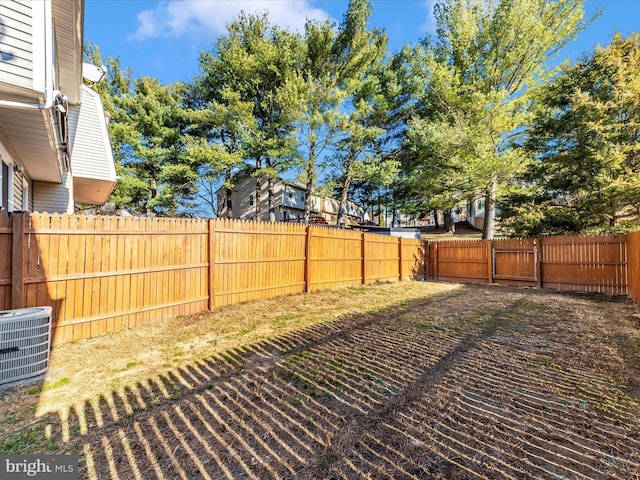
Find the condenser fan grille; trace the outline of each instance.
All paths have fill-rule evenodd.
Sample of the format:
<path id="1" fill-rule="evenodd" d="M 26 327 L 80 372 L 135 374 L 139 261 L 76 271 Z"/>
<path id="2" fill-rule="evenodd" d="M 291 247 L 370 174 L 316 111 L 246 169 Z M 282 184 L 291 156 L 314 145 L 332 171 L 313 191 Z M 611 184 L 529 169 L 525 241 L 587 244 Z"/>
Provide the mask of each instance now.
<path id="1" fill-rule="evenodd" d="M 47 371 L 51 338 L 51 307 L 37 307 L 5 311 L 0 311 L 0 385 L 39 375 Z"/>

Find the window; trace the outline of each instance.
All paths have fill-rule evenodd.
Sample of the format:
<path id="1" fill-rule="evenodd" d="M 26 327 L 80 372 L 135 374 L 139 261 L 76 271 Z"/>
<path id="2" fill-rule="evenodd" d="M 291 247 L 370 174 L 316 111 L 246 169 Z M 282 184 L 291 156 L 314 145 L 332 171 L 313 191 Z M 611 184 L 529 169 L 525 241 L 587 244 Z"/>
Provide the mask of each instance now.
<path id="1" fill-rule="evenodd" d="M 483 206 L 483 199 L 482 201 L 481 199 L 477 201 L 477 210 L 482 210 Z"/>
<path id="2" fill-rule="evenodd" d="M 250 194 L 249 199 L 249 206 L 254 206 L 255 200 L 254 194 Z"/>
<path id="3" fill-rule="evenodd" d="M 289 191 L 288 193 L 288 197 L 289 199 L 293 199 L 293 192 Z"/>

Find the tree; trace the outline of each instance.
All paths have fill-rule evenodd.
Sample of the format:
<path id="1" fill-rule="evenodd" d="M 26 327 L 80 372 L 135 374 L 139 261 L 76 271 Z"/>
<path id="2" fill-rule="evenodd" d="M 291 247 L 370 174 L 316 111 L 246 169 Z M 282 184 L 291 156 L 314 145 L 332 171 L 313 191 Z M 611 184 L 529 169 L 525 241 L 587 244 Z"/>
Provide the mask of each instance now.
<path id="1" fill-rule="evenodd" d="M 151 213 L 163 215 L 175 215 L 180 208 L 190 208 L 195 194 L 195 183 L 198 177 L 196 167 L 186 153 L 182 135 L 186 120 L 182 102 L 184 87 L 179 84 L 163 86 L 155 78 L 143 77 L 135 80 L 132 94 L 120 100 L 126 119 L 131 129 L 127 154 L 122 156 L 121 163 L 138 182 L 138 187 L 128 201 L 128 207 L 139 213 Z"/>
<path id="2" fill-rule="evenodd" d="M 446 144 L 447 157 L 433 159 L 425 158 L 423 164 L 426 168 L 435 163 L 433 171 L 442 181 L 434 183 L 445 184 L 453 171 L 458 179 L 450 183 L 452 188 L 442 192 L 424 192 L 429 196 L 436 194 L 449 197 L 449 204 L 457 197 L 484 195 L 485 215 L 483 238 L 493 239 L 496 199 L 499 191 L 525 167 L 527 161 L 511 143 L 523 127 L 531 100 L 531 88 L 546 81 L 552 72 L 547 65 L 549 60 L 585 27 L 583 0 L 447 0 L 435 5 L 437 39 L 428 38 L 416 46 L 410 65 L 413 79 L 422 83 L 422 92 L 417 99 L 422 106 L 412 124 L 411 129 L 427 129 L 426 133 L 416 133 L 417 138 L 427 139 L 431 136 Z M 447 131 L 457 132 L 449 142 Z"/>
<path id="3" fill-rule="evenodd" d="M 339 110 L 345 98 L 344 79 L 341 74 L 339 60 L 341 56 L 336 47 L 336 36 L 332 22 L 319 23 L 308 19 L 305 28 L 304 44 L 305 52 L 301 67 L 301 74 L 304 81 L 305 94 L 301 106 L 301 115 L 297 123 L 299 137 L 298 146 L 304 159 L 302 179 L 305 183 L 304 220 L 308 223 L 311 212 L 311 199 L 315 189 L 318 176 L 317 168 L 320 160 L 336 139 L 339 123 L 343 115 Z"/>
<path id="4" fill-rule="evenodd" d="M 133 176 L 131 172 L 124 164 L 124 159 L 132 153 L 131 146 L 137 135 L 126 114 L 123 103 L 124 99 L 131 95 L 133 80 L 131 68 L 123 68 L 118 57 L 109 57 L 103 58 L 98 46 L 87 42 L 84 49 L 85 61 L 97 66 L 105 65 L 107 70 L 106 80 L 98 83 L 92 83 L 91 87 L 100 94 L 104 109 L 109 115 L 109 122 L 108 127 L 116 171 L 119 178 L 114 190 L 109 199 L 117 208 L 128 207 L 138 190 L 144 189 L 144 184 Z"/>
<path id="5" fill-rule="evenodd" d="M 187 148 L 187 154 L 199 165 L 198 198 L 207 205 L 214 215 L 221 209 L 217 204 L 216 187 L 222 187 L 225 193 L 225 210 L 227 218 L 233 218 L 231 195 L 235 185 L 236 174 L 245 167 L 245 142 L 247 138 L 247 126 L 253 124 L 252 103 L 240 101 L 238 93 L 230 90 L 224 85 L 224 79 L 219 78 L 217 70 L 203 69 L 204 73 L 195 79 L 187 97 L 187 103 L 191 108 L 188 113 L 189 121 Z"/>
<path id="6" fill-rule="evenodd" d="M 235 124 L 245 130 L 234 138 L 239 141 L 244 155 L 253 160 L 252 174 L 256 179 L 256 218 L 261 219 L 261 205 L 262 181 L 268 181 L 268 211 L 270 221 L 275 221 L 274 184 L 279 174 L 287 170 L 296 158 L 294 121 L 298 118 L 303 90 L 303 82 L 299 74 L 300 58 L 302 50 L 300 37 L 271 25 L 266 15 L 253 15 L 241 14 L 237 20 L 228 25 L 228 33 L 218 38 L 213 51 L 202 53 L 200 61 L 203 77 L 212 87 L 221 91 L 227 97 L 218 100 L 218 105 L 224 105 L 229 112 L 233 112 L 232 104 L 241 105 L 250 105 L 251 111 L 250 116 L 244 116 Z"/>
<path id="7" fill-rule="evenodd" d="M 347 200 L 354 181 L 372 180 L 379 178 L 382 184 L 390 182 L 396 170 L 394 163 L 382 157 L 382 138 L 386 131 L 388 112 L 386 106 L 383 85 L 385 66 L 384 62 L 387 51 L 387 38 L 385 32 L 378 29 L 368 30 L 368 24 L 372 10 L 371 3 L 367 0 L 351 0 L 335 43 L 335 51 L 338 57 L 339 73 L 341 78 L 346 100 L 342 108 L 345 113 L 340 120 L 340 137 L 336 144 L 334 155 L 330 158 L 330 163 L 334 169 L 334 179 L 339 182 L 338 189 L 340 197 L 337 219 L 338 224 L 344 224 Z"/>
<path id="8" fill-rule="evenodd" d="M 623 224 L 638 225 L 640 216 L 640 35 L 635 33 L 625 39 L 617 33 L 609 45 L 597 48 L 592 54 L 569 66 L 548 86 L 538 92 L 535 115 L 527 132 L 526 149 L 535 159 L 519 184 L 513 187 L 502 206 L 504 223 L 515 235 L 541 235 L 616 230 Z"/>
<path id="9" fill-rule="evenodd" d="M 109 132 L 119 180 L 110 198 L 116 207 L 125 208 L 137 214 L 151 213 L 162 215 L 172 215 L 193 206 L 197 176 L 197 167 L 186 153 L 183 134 L 187 119 L 183 105 L 184 85 L 178 84 L 164 86 L 151 76 L 134 79 L 131 69 L 121 67 L 119 58 L 108 57 L 103 59 L 97 46 L 88 43 L 85 49 L 85 59 L 96 65 L 106 64 L 108 74 L 106 81 L 91 86 L 101 95 L 105 109 L 110 115 Z"/>

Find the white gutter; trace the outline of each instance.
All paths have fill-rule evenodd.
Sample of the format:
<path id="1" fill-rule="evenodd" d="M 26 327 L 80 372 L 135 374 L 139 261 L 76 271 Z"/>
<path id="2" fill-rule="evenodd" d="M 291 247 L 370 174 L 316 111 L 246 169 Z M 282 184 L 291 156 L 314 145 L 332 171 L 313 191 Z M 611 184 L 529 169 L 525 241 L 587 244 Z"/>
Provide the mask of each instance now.
<path id="1" fill-rule="evenodd" d="M 33 109 L 44 110 L 48 110 L 55 106 L 55 100 L 59 97 L 64 100 L 64 97 L 59 90 L 54 90 L 47 88 L 46 94 L 47 98 L 46 103 L 42 104 L 43 103 L 14 102 L 14 101 L 0 100 L 0 107 L 17 108 Z"/>

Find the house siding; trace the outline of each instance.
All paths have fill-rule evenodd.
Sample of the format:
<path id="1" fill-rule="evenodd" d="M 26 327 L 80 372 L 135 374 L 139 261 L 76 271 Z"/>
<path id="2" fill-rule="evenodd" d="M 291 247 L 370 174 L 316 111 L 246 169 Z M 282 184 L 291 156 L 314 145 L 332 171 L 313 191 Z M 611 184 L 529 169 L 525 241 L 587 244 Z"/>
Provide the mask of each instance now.
<path id="1" fill-rule="evenodd" d="M 249 177 L 245 177 L 239 180 L 231 196 L 233 218 L 239 219 L 269 221 L 268 200 L 268 181 L 263 179 L 261 197 L 261 217 L 256 219 L 256 179 Z M 304 197 L 306 193 L 304 188 L 291 183 L 280 180 L 274 184 L 275 221 L 299 219 L 304 216 Z M 331 198 L 311 196 L 311 211 L 313 215 L 319 215 L 332 224 L 336 222 L 339 202 Z M 353 222 L 364 218 L 364 210 L 352 202 L 348 202 L 346 212 Z M 225 190 L 219 189 L 217 196 L 219 217 L 226 217 Z M 250 200 L 253 195 L 253 206 Z"/>
<path id="2" fill-rule="evenodd" d="M 13 211 L 33 211 L 33 193 L 32 182 L 25 171 L 17 171 L 14 167 L 13 186 Z"/>
<path id="3" fill-rule="evenodd" d="M 99 96 L 85 87 L 82 92 L 82 105 L 70 107 L 68 120 L 69 124 L 69 142 L 71 146 L 71 162 L 73 175 L 79 177 L 111 180 L 115 179 L 115 173 L 106 126 L 99 123 L 104 121 L 104 113 Z"/>
<path id="4" fill-rule="evenodd" d="M 42 182 L 38 181 L 34 182 L 34 198 L 33 203 L 34 211 L 40 212 L 57 213 L 74 213 L 73 190 L 72 177 L 67 173 L 63 175 L 63 183 L 59 184 L 47 182 Z"/>
<path id="5" fill-rule="evenodd" d="M 25 191 L 24 186 L 24 173 L 19 171 L 14 168 L 13 181 L 13 211 L 23 211 L 23 200 Z"/>
<path id="6" fill-rule="evenodd" d="M 7 83 L 12 85 L 29 89 L 33 88 L 34 70 L 33 47 L 33 6 L 38 6 L 38 2 L 11 0 L 0 2 L 0 82 Z"/>

